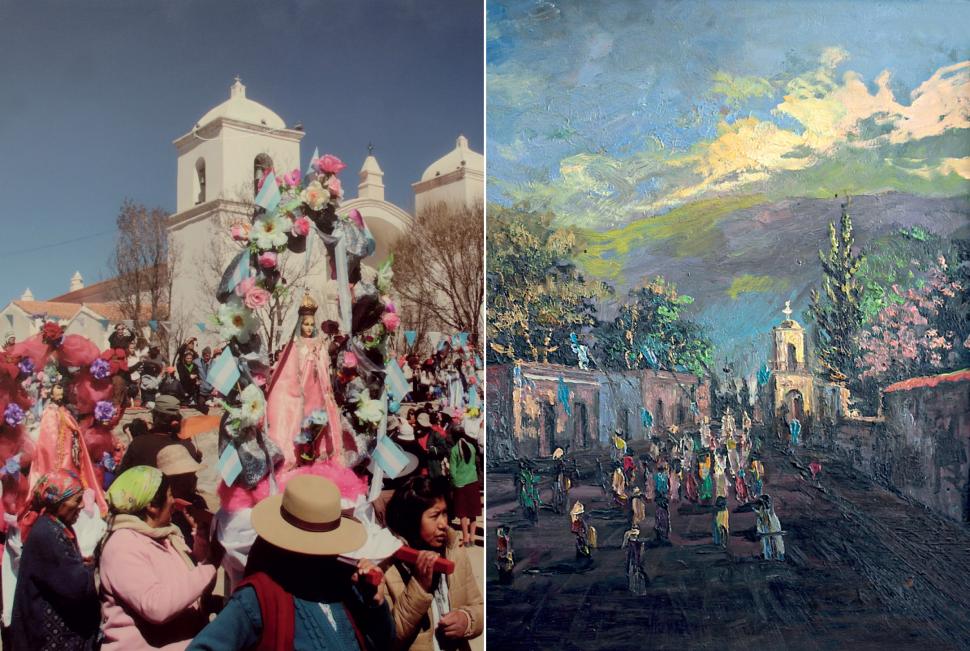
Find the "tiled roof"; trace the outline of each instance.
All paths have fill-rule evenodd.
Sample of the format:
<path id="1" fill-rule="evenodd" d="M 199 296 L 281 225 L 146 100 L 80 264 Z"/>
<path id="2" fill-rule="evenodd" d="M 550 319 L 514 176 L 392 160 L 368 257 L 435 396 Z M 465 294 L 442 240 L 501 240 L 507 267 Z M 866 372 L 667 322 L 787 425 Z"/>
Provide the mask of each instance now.
<path id="1" fill-rule="evenodd" d="M 920 388 L 932 388 L 944 383 L 950 383 L 966 381 L 970 381 L 970 369 L 965 369 L 957 371 L 933 376 L 925 376 L 912 378 L 895 383 L 885 389 L 884 393 L 910 390 Z"/>
<path id="2" fill-rule="evenodd" d="M 52 301 L 32 301 L 16 300 L 12 302 L 29 314 L 34 315 L 46 314 L 48 317 L 52 317 L 60 319 L 68 319 L 73 318 L 82 306 L 78 304 Z"/>

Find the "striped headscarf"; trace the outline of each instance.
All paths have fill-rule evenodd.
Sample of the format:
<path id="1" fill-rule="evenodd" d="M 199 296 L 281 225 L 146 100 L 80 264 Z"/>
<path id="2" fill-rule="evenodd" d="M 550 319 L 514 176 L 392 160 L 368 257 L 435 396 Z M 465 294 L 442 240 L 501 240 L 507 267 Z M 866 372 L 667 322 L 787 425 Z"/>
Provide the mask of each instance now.
<path id="1" fill-rule="evenodd" d="M 20 517 L 21 541 L 26 542 L 29 532 L 40 515 L 45 513 L 52 514 L 61 503 L 84 490 L 80 477 L 73 471 L 61 469 L 44 474 L 39 477 L 32 491 L 30 500 Z"/>

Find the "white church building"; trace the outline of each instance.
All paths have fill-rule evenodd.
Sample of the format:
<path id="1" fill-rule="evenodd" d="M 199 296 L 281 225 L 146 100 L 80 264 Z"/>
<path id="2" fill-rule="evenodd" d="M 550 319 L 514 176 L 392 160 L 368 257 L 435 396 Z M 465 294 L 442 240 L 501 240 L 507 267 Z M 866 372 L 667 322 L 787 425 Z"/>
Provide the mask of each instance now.
<path id="1" fill-rule="evenodd" d="M 302 127 L 287 125 L 283 118 L 269 108 L 247 97 L 246 88 L 237 76 L 227 100 L 205 113 L 185 134 L 174 140 L 177 157 L 176 208 L 168 223 L 173 282 L 170 331 L 181 337 L 196 336 L 203 342 L 214 343 L 217 337 L 207 323 L 216 309 L 215 288 L 223 270 L 238 249 L 228 234 L 234 222 L 250 222 L 256 183 L 268 167 L 282 172 L 304 168 L 306 161 L 301 154 Z M 112 280 L 85 287 L 76 273 L 68 293 L 45 301 L 35 301 L 29 293 L 0 310 L 0 316 L 19 341 L 37 331 L 44 318 L 53 318 L 82 331 L 94 341 L 105 340 L 114 322 L 122 320 L 117 309 L 110 309 Z M 412 184 L 416 213 L 439 202 L 457 208 L 474 206 L 484 201 L 484 156 L 469 149 L 467 138 L 459 134 L 455 148 L 427 167 L 420 180 Z M 377 250 L 364 264 L 373 268 L 385 260 L 395 240 L 411 226 L 414 215 L 385 199 L 384 173 L 371 150 L 361 168 L 355 197 L 344 172 L 345 194 L 339 214 L 359 209 L 377 242 Z M 288 278 L 296 276 L 295 288 L 305 287 L 312 293 L 328 319 L 336 317 L 336 291 L 326 273 L 325 252 L 319 239 L 311 236 L 306 254 L 291 254 L 286 264 Z"/>

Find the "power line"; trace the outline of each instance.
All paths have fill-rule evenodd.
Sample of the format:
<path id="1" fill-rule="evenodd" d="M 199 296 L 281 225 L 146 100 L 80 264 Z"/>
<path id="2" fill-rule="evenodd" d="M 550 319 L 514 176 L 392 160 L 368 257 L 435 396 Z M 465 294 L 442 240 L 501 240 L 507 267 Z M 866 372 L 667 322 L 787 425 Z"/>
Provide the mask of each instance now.
<path id="1" fill-rule="evenodd" d="M 112 230 L 103 231 L 59 242 L 47 244 L 25 249 L 0 252 L 0 256 L 16 256 L 62 246 L 92 239 L 116 232 Z"/>

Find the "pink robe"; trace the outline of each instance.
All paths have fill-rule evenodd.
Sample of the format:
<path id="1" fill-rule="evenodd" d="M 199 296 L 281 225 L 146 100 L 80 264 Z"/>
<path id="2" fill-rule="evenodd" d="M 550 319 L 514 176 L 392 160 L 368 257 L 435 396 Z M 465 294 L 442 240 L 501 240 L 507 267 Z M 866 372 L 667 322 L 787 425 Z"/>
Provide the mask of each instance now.
<path id="1" fill-rule="evenodd" d="M 41 475 L 59 469 L 71 470 L 79 476 L 85 489 L 91 489 L 102 516 L 106 516 L 108 510 L 102 485 L 92 463 L 85 440 L 75 419 L 67 410 L 52 403 L 45 408 L 40 421 L 39 435 L 29 476 L 29 484 L 32 488 Z M 79 447 L 77 453 L 79 464 L 75 464 L 73 446 L 74 439 Z"/>
<path id="2" fill-rule="evenodd" d="M 343 437 L 339 410 L 335 401 L 330 376 L 330 362 L 325 343 L 321 339 L 307 338 L 295 338 L 286 346 L 270 386 L 267 402 L 268 435 L 283 451 L 287 468 L 296 465 L 294 439 L 301 429 L 304 419 L 318 409 L 324 409 L 328 416 L 328 424 L 318 443 L 320 451 L 342 466 Z"/>

